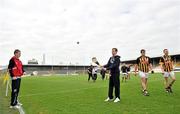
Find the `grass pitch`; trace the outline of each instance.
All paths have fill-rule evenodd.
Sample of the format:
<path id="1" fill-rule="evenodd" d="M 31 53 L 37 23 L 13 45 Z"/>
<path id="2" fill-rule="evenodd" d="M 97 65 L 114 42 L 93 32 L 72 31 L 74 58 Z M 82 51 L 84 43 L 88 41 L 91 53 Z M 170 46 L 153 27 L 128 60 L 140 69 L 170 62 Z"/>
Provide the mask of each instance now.
<path id="1" fill-rule="evenodd" d="M 161 74 L 150 74 L 148 91 L 149 90 L 151 96 L 142 96 L 140 89 L 141 89 L 139 77 L 136 77 L 132 75 L 130 80 L 125 83 L 121 83 L 121 100 L 119 103 L 107 102 L 103 101 L 107 98 L 108 86 L 108 80 L 101 80 L 100 75 L 95 83 L 91 82 L 93 81 L 87 82 L 87 75 L 75 76 L 59 76 L 39 77 L 41 76 L 33 77 L 27 77 L 22 79 L 20 94 L 19 98 L 22 103 L 25 110 L 26 114 L 179 114 L 180 108 L 180 82 L 179 84 L 180 77 L 180 73 L 176 73 L 177 80 L 173 86 L 174 93 L 172 94 L 166 93 L 164 90 L 164 80 Z M 10 93 L 8 97 L 4 97 L 5 87 L 1 85 L 0 104 L 0 114 L 17 114 L 17 111 L 8 108 L 10 96 Z"/>

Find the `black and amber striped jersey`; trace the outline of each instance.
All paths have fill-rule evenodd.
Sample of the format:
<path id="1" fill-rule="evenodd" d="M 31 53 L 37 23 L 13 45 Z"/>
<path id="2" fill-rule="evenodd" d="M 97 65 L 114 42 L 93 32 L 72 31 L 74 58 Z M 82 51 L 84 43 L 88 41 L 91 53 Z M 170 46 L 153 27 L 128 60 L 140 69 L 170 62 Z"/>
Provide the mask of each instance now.
<path id="1" fill-rule="evenodd" d="M 150 68 L 151 60 L 149 57 L 145 56 L 141 56 L 137 58 L 136 63 L 138 66 L 138 70 L 143 72 L 147 72 L 145 73 L 149 72 Z"/>
<path id="2" fill-rule="evenodd" d="M 165 72 L 169 72 L 173 71 L 173 61 L 171 57 L 169 56 L 165 56 L 164 54 L 164 56 L 160 58 L 159 64 L 162 65 Z"/>

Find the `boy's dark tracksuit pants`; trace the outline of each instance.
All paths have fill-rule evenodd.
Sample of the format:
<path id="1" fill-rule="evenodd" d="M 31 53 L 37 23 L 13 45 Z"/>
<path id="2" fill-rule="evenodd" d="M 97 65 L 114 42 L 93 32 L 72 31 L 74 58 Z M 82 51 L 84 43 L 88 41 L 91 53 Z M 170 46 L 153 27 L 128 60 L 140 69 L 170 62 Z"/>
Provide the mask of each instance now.
<path id="1" fill-rule="evenodd" d="M 19 100 L 17 100 L 20 88 L 21 80 L 21 78 L 17 78 L 17 79 L 12 80 L 12 84 L 11 85 L 12 89 L 11 96 L 11 106 L 13 106 L 17 105 L 18 101 Z"/>
<path id="2" fill-rule="evenodd" d="M 114 72 L 116 73 L 111 73 L 111 75 L 109 79 L 109 88 L 108 97 L 111 99 L 113 99 L 113 89 L 115 86 L 115 97 L 120 99 L 120 81 L 119 76 L 120 78 L 120 72 Z"/>

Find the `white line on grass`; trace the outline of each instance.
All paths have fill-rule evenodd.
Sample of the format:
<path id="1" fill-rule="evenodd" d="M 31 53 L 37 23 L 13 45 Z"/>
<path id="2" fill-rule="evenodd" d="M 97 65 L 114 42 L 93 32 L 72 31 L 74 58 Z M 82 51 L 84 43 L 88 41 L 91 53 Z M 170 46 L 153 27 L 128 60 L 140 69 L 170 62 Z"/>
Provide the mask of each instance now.
<path id="1" fill-rule="evenodd" d="M 45 95 L 55 94 L 62 93 L 75 92 L 77 92 L 83 90 L 92 89 L 101 88 L 108 87 L 106 86 L 102 86 L 100 87 L 93 87 L 87 88 L 77 89 L 71 90 L 67 90 L 56 92 L 40 93 L 32 94 L 22 95 L 24 96 L 18 96 L 21 97 L 27 97 L 32 96 Z"/>
<path id="2" fill-rule="evenodd" d="M 19 114 L 25 114 L 25 112 L 22 106 L 21 106 L 18 108 Z"/>

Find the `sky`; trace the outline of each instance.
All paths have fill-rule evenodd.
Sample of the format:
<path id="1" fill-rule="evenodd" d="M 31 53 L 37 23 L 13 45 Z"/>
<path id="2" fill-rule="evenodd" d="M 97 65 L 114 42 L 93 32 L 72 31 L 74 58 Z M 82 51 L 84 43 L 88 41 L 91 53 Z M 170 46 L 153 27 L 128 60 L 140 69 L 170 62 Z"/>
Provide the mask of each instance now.
<path id="1" fill-rule="evenodd" d="M 20 49 L 22 53 L 21 59 L 23 64 L 27 64 L 27 61 L 33 58 L 37 59 L 41 65 L 44 53 L 46 56 L 46 64 L 84 64 L 88 65 L 91 61 L 91 57 L 96 57 L 101 64 L 106 64 L 111 54 L 111 49 L 114 47 L 118 48 L 118 53 L 121 57 L 121 61 L 135 59 L 140 55 L 139 49 L 147 49 L 147 55 L 151 57 L 161 56 L 163 48 L 168 48 L 171 54 L 180 54 L 180 0 L 0 0 L 0 65 L 7 65 L 9 60 L 13 55 L 13 51 L 16 49 Z"/>

